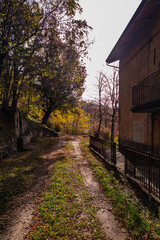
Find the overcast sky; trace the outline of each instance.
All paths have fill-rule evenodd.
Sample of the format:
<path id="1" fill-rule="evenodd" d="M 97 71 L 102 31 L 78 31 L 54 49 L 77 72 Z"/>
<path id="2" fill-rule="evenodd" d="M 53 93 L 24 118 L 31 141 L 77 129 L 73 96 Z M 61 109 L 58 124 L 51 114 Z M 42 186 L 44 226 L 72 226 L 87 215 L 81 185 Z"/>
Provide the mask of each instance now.
<path id="1" fill-rule="evenodd" d="M 105 64 L 105 61 L 107 57 L 116 43 L 131 18 L 142 0 L 80 0 L 80 3 L 83 8 L 83 13 L 81 18 L 87 19 L 88 24 L 94 29 L 90 35 L 90 39 L 95 39 L 95 42 L 89 50 L 89 58 L 91 58 L 91 62 L 87 61 L 86 60 L 86 64 L 88 76 L 86 80 L 86 90 L 83 95 L 83 99 L 92 99 L 94 92 L 94 87 L 93 85 L 95 81 L 95 77 L 98 71 L 102 70 L 107 73 L 107 68 Z"/>

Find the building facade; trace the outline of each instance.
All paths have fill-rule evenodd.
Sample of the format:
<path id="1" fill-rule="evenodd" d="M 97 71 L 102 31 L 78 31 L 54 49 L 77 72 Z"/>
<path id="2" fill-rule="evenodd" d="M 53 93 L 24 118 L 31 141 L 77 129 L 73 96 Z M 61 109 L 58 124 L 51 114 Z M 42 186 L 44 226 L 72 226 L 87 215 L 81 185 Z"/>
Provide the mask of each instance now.
<path id="1" fill-rule="evenodd" d="M 120 117 L 119 124 L 120 128 L 119 139 L 120 151 L 125 152 L 126 146 L 141 152 L 149 152 L 154 156 L 160 156 L 160 1 L 152 0 L 143 0 L 116 44 L 105 62 L 110 63 L 119 60 L 119 67 L 120 65 L 119 74 L 120 98 L 119 100 L 120 104 Z"/>

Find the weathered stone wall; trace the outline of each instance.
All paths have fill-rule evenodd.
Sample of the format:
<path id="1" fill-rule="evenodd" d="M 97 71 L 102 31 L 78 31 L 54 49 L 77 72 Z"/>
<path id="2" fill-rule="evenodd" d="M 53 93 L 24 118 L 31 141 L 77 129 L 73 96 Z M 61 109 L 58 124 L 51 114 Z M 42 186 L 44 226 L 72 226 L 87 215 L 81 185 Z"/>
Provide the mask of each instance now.
<path id="1" fill-rule="evenodd" d="M 17 151 L 17 137 L 15 136 L 13 136 L 9 138 L 7 137 L 5 137 L 3 141 L 0 142 L 0 159 L 1 159 L 7 156 L 12 153 Z"/>
<path id="2" fill-rule="evenodd" d="M 43 137 L 41 136 L 50 137 L 48 136 L 58 137 L 58 134 L 54 131 L 48 128 L 43 125 L 36 123 L 34 123 L 34 122 L 27 119 L 22 119 L 21 122 L 21 132 L 19 136 L 23 138 L 23 141 L 24 145 L 30 142 L 33 137 Z"/>
<path id="3" fill-rule="evenodd" d="M 30 142 L 33 137 L 39 137 L 44 136 L 48 137 L 50 136 L 54 137 L 58 137 L 58 134 L 54 131 L 42 125 L 35 122 L 31 121 L 30 120 L 21 118 L 19 112 L 13 115 L 9 112 L 4 113 L 0 108 L 0 159 L 1 159 L 9 155 L 14 152 L 19 151 L 17 150 L 22 150 L 24 145 Z"/>

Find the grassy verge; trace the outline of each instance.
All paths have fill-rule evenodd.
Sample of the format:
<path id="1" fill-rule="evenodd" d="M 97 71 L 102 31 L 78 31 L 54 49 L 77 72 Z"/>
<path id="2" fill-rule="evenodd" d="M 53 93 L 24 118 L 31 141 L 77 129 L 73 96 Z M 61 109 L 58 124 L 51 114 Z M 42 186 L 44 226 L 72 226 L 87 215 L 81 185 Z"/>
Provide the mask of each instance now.
<path id="1" fill-rule="evenodd" d="M 159 219 L 154 216 L 136 197 L 133 191 L 132 191 L 124 185 L 118 181 L 112 173 L 105 169 L 104 165 L 95 158 L 90 151 L 88 147 L 90 145 L 86 139 L 81 138 L 81 144 L 82 150 L 85 156 L 88 160 L 94 172 L 96 177 L 103 187 L 105 194 L 108 199 L 112 204 L 112 210 L 119 220 L 125 227 L 128 231 L 132 239 L 143 239 L 156 240 L 160 240 L 160 224 Z"/>
<path id="2" fill-rule="evenodd" d="M 74 157 L 69 154 L 70 145 L 66 145 L 64 152 L 57 160 L 54 165 L 50 185 L 48 190 L 40 201 L 40 205 L 31 226 L 31 230 L 28 234 L 25 239 L 27 240 L 54 239 L 62 239 L 66 240 L 72 239 L 89 240 L 97 239 L 101 240 L 105 239 L 101 233 L 100 229 L 100 225 L 95 215 L 95 210 L 92 202 L 90 197 L 87 192 L 84 184 L 80 175 L 77 171 L 74 164 L 76 160 Z"/>

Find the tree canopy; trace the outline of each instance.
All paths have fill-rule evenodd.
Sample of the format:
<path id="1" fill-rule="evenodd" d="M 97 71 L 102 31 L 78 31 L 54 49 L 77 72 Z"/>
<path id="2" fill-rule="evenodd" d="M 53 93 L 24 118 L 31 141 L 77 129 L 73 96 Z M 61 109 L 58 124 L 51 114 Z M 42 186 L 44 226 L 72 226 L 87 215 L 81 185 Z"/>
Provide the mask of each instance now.
<path id="1" fill-rule="evenodd" d="M 84 82 L 86 75 L 85 65 L 83 59 L 87 54 L 87 47 L 91 44 L 88 39 L 88 31 L 92 28 L 87 25 L 86 20 L 76 20 L 75 15 L 76 11 L 82 12 L 82 10 L 78 0 L 2 0 L 0 7 L 0 102 L 3 109 L 11 108 L 14 113 L 19 106 L 27 105 L 29 112 L 30 103 L 32 95 L 37 94 L 34 97 L 44 111 L 43 123 L 46 123 L 52 111 L 71 105 L 81 96 L 84 88 Z"/>

